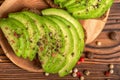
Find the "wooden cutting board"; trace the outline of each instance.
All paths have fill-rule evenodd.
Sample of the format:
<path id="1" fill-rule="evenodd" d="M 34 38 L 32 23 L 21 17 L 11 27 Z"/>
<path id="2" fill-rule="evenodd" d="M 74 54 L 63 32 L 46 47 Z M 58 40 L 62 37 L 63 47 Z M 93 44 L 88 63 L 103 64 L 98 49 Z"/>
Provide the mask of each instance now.
<path id="1" fill-rule="evenodd" d="M 83 55 L 87 56 L 86 55 L 86 52 L 89 52 L 94 54 L 92 59 L 85 58 L 85 62 L 81 63 L 81 64 L 76 66 L 79 70 L 81 73 L 85 70 L 87 69 L 88 70 L 92 73 L 88 76 L 83 75 L 85 78 L 85 80 L 104 80 L 108 79 L 113 80 L 120 80 L 120 38 L 119 40 L 120 36 L 119 37 L 120 33 L 120 2 L 119 0 L 115 0 L 115 2 L 111 9 L 111 11 L 108 20 L 104 29 L 100 35 L 99 35 L 95 41 L 90 44 L 86 45 L 85 52 Z M 70 75 L 66 76 L 67 77 L 60 78 L 56 75 L 51 75 L 47 77 L 44 76 L 44 73 L 34 73 L 26 71 L 18 67 L 11 62 L 5 55 L 3 51 L 0 46 L 0 80 L 28 80 L 26 79 L 33 80 L 78 80 L 78 78 L 74 78 Z M 107 78 L 104 74 L 104 72 L 109 70 L 108 64 L 114 64 L 115 66 L 114 70 L 114 74 L 113 74 L 108 77 Z M 115 32 L 116 35 L 114 35 L 117 40 L 113 40 L 109 37 L 111 32 Z M 1 0 L 0 2 L 1 4 Z"/>

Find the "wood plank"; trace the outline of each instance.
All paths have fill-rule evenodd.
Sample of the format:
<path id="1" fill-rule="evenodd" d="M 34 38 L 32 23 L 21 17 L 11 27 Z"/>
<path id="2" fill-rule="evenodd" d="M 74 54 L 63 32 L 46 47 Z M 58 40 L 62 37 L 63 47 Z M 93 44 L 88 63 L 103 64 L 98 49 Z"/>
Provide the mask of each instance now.
<path id="1" fill-rule="evenodd" d="M 86 45 L 85 52 L 83 55 L 84 57 L 86 54 L 86 52 L 90 52 L 94 53 L 94 55 L 93 59 L 91 59 L 85 58 L 85 62 L 79 65 L 74 66 L 77 67 L 82 74 L 84 70 L 88 70 L 92 73 L 88 76 L 83 75 L 85 78 L 85 80 L 104 80 L 108 79 L 113 80 L 120 80 L 120 41 L 114 41 L 109 39 L 108 34 L 113 31 L 114 31 L 118 34 L 118 38 L 120 34 L 120 0 L 115 0 L 115 2 L 111 9 L 111 11 L 107 22 L 105 27 L 103 31 L 97 38 L 95 41 L 88 45 Z M 11 62 L 4 54 L 4 53 L 0 47 L 0 80 L 33 80 L 78 80 L 78 78 L 73 78 L 71 75 L 71 74 L 67 76 L 62 78 L 58 77 L 58 75 L 54 75 L 50 74 L 50 76 L 46 77 L 45 78 L 44 73 L 34 73 L 26 71 L 18 67 Z M 104 74 L 104 72 L 109 70 L 108 64 L 114 64 L 115 68 L 114 69 L 114 74 L 107 77 Z M 96 41 L 100 41 L 102 44 L 103 45 L 99 45 L 101 46 L 96 45 Z"/>

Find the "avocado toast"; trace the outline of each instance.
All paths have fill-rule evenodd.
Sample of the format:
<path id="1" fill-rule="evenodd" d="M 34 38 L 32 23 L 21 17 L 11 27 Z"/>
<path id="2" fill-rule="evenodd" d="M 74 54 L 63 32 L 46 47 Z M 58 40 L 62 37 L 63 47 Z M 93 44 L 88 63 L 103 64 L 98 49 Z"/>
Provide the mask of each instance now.
<path id="1" fill-rule="evenodd" d="M 54 74 L 57 73 L 62 77 L 70 73 L 70 72 L 73 68 L 79 59 L 84 48 L 84 34 L 83 29 L 79 22 L 70 15 L 70 14 L 63 10 L 59 9 L 51 8 L 53 9 L 47 9 L 42 11 L 42 15 L 39 15 L 29 11 L 23 11 L 15 13 L 10 13 L 8 16 L 8 18 L 1 19 L 0 22 L 0 27 L 2 30 L 6 38 L 17 56 L 26 59 L 30 59 L 28 60 L 32 61 L 38 57 L 39 60 L 42 66 L 42 69 L 46 72 Z M 55 13 L 59 11 L 60 15 L 52 14 L 51 13 L 53 10 Z M 14 40 L 14 44 L 10 41 L 13 40 Z M 6 25 L 8 29 L 6 31 Z M 49 13 L 51 14 L 46 14 Z M 64 15 L 65 13 L 65 17 Z M 77 33 L 76 31 L 77 29 Z M 79 34 L 78 32 L 79 30 Z"/>

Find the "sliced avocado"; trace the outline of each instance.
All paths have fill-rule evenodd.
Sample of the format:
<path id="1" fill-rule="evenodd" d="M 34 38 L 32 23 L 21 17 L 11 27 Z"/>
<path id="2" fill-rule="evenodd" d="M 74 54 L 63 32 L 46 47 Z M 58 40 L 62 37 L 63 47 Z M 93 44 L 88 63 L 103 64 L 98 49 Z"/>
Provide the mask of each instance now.
<path id="1" fill-rule="evenodd" d="M 22 48 L 25 48 L 24 41 L 25 43 L 25 39 L 22 37 L 26 37 L 23 35 L 22 36 L 23 32 L 22 28 L 21 28 L 17 26 L 12 22 L 11 23 L 11 19 L 1 19 L 0 22 L 0 27 L 2 30 L 4 34 L 8 41 L 8 42 L 11 46 L 13 50 L 18 57 L 20 57 L 22 53 L 22 50 L 24 53 L 24 49 Z"/>
<path id="2" fill-rule="evenodd" d="M 72 13 L 79 10 L 85 9 L 87 5 L 86 6 L 86 2 L 87 1 L 83 0 L 79 2 L 76 2 L 66 7 L 67 11 L 70 13 Z"/>
<path id="3" fill-rule="evenodd" d="M 57 19 L 53 16 L 52 15 L 53 19 L 52 20 L 51 16 L 46 16 L 47 19 L 51 19 L 49 20 L 52 21 L 59 26 L 59 27 L 63 33 L 64 35 L 65 43 L 66 47 L 65 45 L 65 50 L 63 54 L 63 55 L 70 54 L 73 50 L 74 45 L 73 44 L 73 40 L 72 35 L 67 25 L 66 25 L 59 20 Z M 68 46 L 68 44 L 69 44 L 69 45 Z M 72 46 L 69 46 L 70 45 Z M 69 50 L 69 51 L 68 52 L 68 50 Z"/>
<path id="4" fill-rule="evenodd" d="M 43 48 L 43 50 L 41 50 L 39 49 L 39 54 L 47 53 L 46 52 L 46 51 L 48 47 L 46 44 L 48 43 L 43 43 L 43 37 L 45 41 L 46 39 L 48 41 L 49 40 L 48 37 L 48 31 L 49 31 L 47 27 L 43 26 L 43 24 L 42 17 L 32 12 L 26 11 L 25 11 L 23 12 L 22 13 L 29 16 L 35 23 L 38 29 L 39 37 L 39 41 L 37 42 L 37 46 L 40 48 Z M 47 36 L 47 37 L 46 38 L 46 36 Z"/>
<path id="5" fill-rule="evenodd" d="M 81 40 L 84 40 L 84 31 L 82 25 L 78 22 L 80 21 L 78 21 L 74 18 L 67 12 L 65 10 L 53 8 L 48 9 L 42 10 L 42 14 L 45 15 L 56 15 L 64 18 L 70 22 L 77 28 L 77 32 L 79 32 L 79 37 L 81 37 Z"/>
<path id="6" fill-rule="evenodd" d="M 43 23 L 42 20 L 40 20 L 39 21 L 39 23 L 37 22 L 38 20 L 35 19 L 38 19 L 39 18 L 40 19 L 40 16 L 37 18 L 37 14 L 27 11 L 22 11 L 24 12 L 20 12 L 22 13 L 29 17 L 29 18 L 33 20 L 30 21 L 35 23 L 33 24 L 35 28 L 36 28 L 36 35 L 40 36 L 36 39 L 40 39 L 40 37 L 43 37 L 39 35 L 44 35 L 45 34 L 44 31 L 42 33 L 43 28 L 42 27 Z M 35 24 L 36 25 L 34 25 L 34 24 Z"/>
<path id="7" fill-rule="evenodd" d="M 28 16 L 32 19 L 33 19 L 33 20 L 37 27 L 39 31 L 38 31 L 40 39 L 41 38 L 42 38 L 43 35 L 44 37 L 45 33 L 43 26 L 43 21 L 41 17 L 41 16 L 38 15 L 32 12 L 28 11 L 23 11 L 22 13 Z"/>
<path id="8" fill-rule="evenodd" d="M 23 55 L 25 55 L 22 57 L 26 59 L 27 58 L 27 54 L 23 54 L 25 51 L 24 49 L 29 46 L 30 46 L 30 42 L 29 41 L 28 42 L 29 38 L 28 32 L 23 24 L 17 20 L 12 18 L 8 18 L 8 19 L 12 24 L 13 22 L 15 26 L 22 29 L 23 35 L 24 36 L 20 36 L 23 38 L 20 38 L 20 49 L 19 50 L 22 54 Z M 21 45 L 22 45 L 22 46 L 21 47 Z M 23 46 L 24 46 L 24 47 L 23 48 Z"/>
<path id="9" fill-rule="evenodd" d="M 23 12 L 21 12 L 27 15 L 35 21 L 33 22 L 35 22 L 40 33 L 39 37 L 40 36 L 39 42 L 38 40 L 37 45 L 39 47 L 38 56 L 41 63 L 46 63 L 47 59 L 47 57 L 41 55 L 48 53 L 47 52 L 48 48 L 48 44 L 50 41 L 49 35 L 50 31 L 46 25 L 45 23 L 44 25 L 43 19 L 44 18 L 40 16 L 31 12 L 25 11 Z M 39 56 L 40 56 L 40 57 L 39 58 Z"/>
<path id="10" fill-rule="evenodd" d="M 81 42 L 81 48 L 83 48 L 81 51 L 82 52 L 83 51 L 85 43 L 84 42 L 85 37 L 84 36 L 84 31 L 82 25 L 78 22 L 80 21 L 78 21 L 74 18 L 67 12 L 65 10 L 59 9 L 52 8 L 48 9 L 42 10 L 42 14 L 45 15 L 56 15 L 66 19 L 68 21 L 73 24 L 75 28 L 76 28 L 78 33 L 79 33 L 79 35 Z"/>
<path id="11" fill-rule="evenodd" d="M 39 52 L 37 53 L 42 54 L 46 53 L 46 52 L 48 48 L 48 47 L 47 43 L 43 42 L 45 41 L 49 42 L 49 32 L 50 32 L 48 28 L 47 28 L 43 22 L 43 18 L 40 16 L 32 12 L 27 11 L 23 11 L 25 12 L 21 12 L 27 15 L 32 19 L 33 19 L 39 31 L 38 31 L 40 39 L 39 40 L 37 43 L 37 45 L 39 48 Z M 40 51 L 40 49 L 41 49 L 41 50 Z"/>
<path id="12" fill-rule="evenodd" d="M 75 18 L 82 19 L 97 18 L 101 17 L 111 6 L 113 2 L 113 0 L 81 0 L 73 1 L 75 0 L 72 0 L 64 2 L 67 3 L 62 5 L 64 6 L 61 8 L 66 8 L 68 12 L 72 14 Z M 74 1 L 71 5 L 69 5 L 70 3 L 71 2 Z M 60 4 L 59 2 L 58 6 Z M 68 6 L 65 5 L 67 4 Z"/>
<path id="13" fill-rule="evenodd" d="M 89 6 L 85 6 L 87 7 L 81 10 L 77 9 L 79 10 L 72 13 L 74 17 L 82 19 L 94 18 L 98 18 L 102 16 L 111 6 L 113 2 L 113 0 L 103 0 L 97 1 L 99 0 L 93 0 L 95 1 L 90 1 L 87 3 L 85 4 Z M 76 8 L 77 8 L 77 7 L 76 6 Z"/>
<path id="14" fill-rule="evenodd" d="M 70 13 L 74 13 L 72 12 L 74 11 L 80 10 L 86 8 L 87 4 L 86 6 L 86 0 L 79 0 L 81 1 L 77 1 L 68 6 L 66 6 L 66 10 Z M 88 1 L 87 0 L 87 2 L 88 2 Z M 77 7 L 77 8 L 76 9 L 76 7 Z"/>
<path id="15" fill-rule="evenodd" d="M 65 32 L 64 30 L 64 32 L 57 26 L 59 25 L 57 25 L 46 17 L 47 16 L 43 16 L 44 19 L 43 20 L 48 28 L 49 28 L 50 32 L 50 38 L 51 40 L 49 44 L 48 43 L 49 47 L 48 52 L 44 55 L 45 54 L 40 55 L 40 57 L 43 56 L 45 56 L 46 59 L 46 56 L 48 60 L 47 61 L 47 62 L 42 65 L 45 72 L 52 73 L 57 73 L 61 67 L 58 67 L 57 69 L 56 64 L 60 64 L 58 65 L 63 66 L 65 63 L 64 64 L 65 60 L 66 59 L 62 56 L 65 54 L 61 54 L 64 52 L 65 44 L 66 39 L 65 38 L 66 34 L 68 36 L 69 33 Z M 70 39 L 69 36 L 68 38 Z M 63 60 L 64 62 L 62 63 Z"/>
<path id="16" fill-rule="evenodd" d="M 79 11 L 77 10 L 84 12 L 82 11 L 88 11 L 84 9 L 86 9 L 86 8 L 92 5 L 96 5 L 98 2 L 98 0 L 91 0 L 87 1 L 83 0 L 81 2 L 80 0 L 78 4 L 78 2 L 73 4 L 74 5 L 69 5 L 71 6 L 67 7 L 67 10 L 71 13 Z M 93 9 L 92 7 L 91 9 Z M 87 13 L 88 12 L 86 12 L 86 13 Z"/>
<path id="17" fill-rule="evenodd" d="M 38 57 L 38 58 L 42 64 L 42 65 L 46 64 L 47 60 L 48 60 L 48 56 L 45 55 L 48 53 L 48 52 L 50 40 L 49 34 L 50 32 L 49 28 L 45 25 L 47 24 L 45 24 L 41 27 L 43 27 L 45 34 L 40 38 L 39 42 L 38 46 L 39 44 Z M 43 20 L 43 19 L 42 18 L 42 20 Z"/>
<path id="18" fill-rule="evenodd" d="M 51 40 L 50 46 L 51 45 L 52 46 L 53 45 L 52 43 L 53 41 L 54 45 L 57 44 L 56 39 L 57 40 L 58 38 L 58 42 L 60 42 L 62 43 L 57 45 L 60 47 L 60 49 L 59 51 L 62 51 L 59 53 L 63 53 L 64 51 L 65 43 L 64 45 L 65 41 L 64 38 L 65 40 L 64 35 L 65 34 L 63 34 L 61 29 L 53 22 L 48 19 L 47 21 L 46 16 L 43 16 L 43 20 L 45 25 L 49 28 L 50 32 L 49 31 L 49 36 Z M 54 43 L 55 41 L 56 43 Z M 60 46 L 61 44 L 61 47 Z M 56 46 L 54 46 L 54 47 L 55 47 Z"/>
<path id="19" fill-rule="evenodd" d="M 76 2 L 76 0 L 68 0 L 70 1 L 65 1 L 63 5 L 63 7 L 66 7 Z"/>
<path id="20" fill-rule="evenodd" d="M 38 43 L 39 48 L 38 55 L 39 59 L 41 63 L 46 64 L 47 60 L 48 60 L 48 56 L 46 56 L 48 49 L 49 48 L 48 43 L 52 43 L 50 41 L 49 35 L 50 31 L 48 27 L 50 26 L 46 27 L 48 26 L 44 23 L 43 22 L 43 17 L 40 16 L 31 12 L 25 11 L 23 12 L 21 12 L 27 15 L 32 18 L 35 22 L 39 30 L 40 34 L 40 39 Z M 47 70 L 45 69 L 44 69 L 45 71 Z M 49 68 L 48 70 L 50 70 Z"/>
<path id="21" fill-rule="evenodd" d="M 66 65 L 58 72 L 59 74 L 59 76 L 63 77 L 64 76 L 70 73 L 70 72 L 76 64 L 80 57 L 82 53 L 80 52 L 83 51 L 83 47 L 79 46 L 81 45 L 81 41 L 79 35 L 79 33 L 75 31 L 77 31 L 77 28 L 74 27 L 73 24 L 72 24 L 68 21 L 65 19 L 58 16 L 53 16 L 55 17 L 52 16 L 53 19 L 54 17 L 60 20 L 62 22 L 60 23 L 65 23 L 69 28 L 69 29 L 71 32 L 73 37 L 74 43 L 74 48 L 72 53 L 70 54 L 65 55 L 66 59 Z"/>
<path id="22" fill-rule="evenodd" d="M 68 13 L 67 12 L 61 9 L 55 9 L 55 8 L 47 9 L 42 11 L 42 13 L 43 15 L 55 15 L 63 18 L 65 19 L 73 25 L 77 30 L 76 29 L 77 33 L 80 33 L 78 34 L 80 39 L 79 40 L 80 40 L 80 43 L 79 44 L 80 44 L 80 55 L 83 52 L 83 49 L 84 49 L 84 32 L 83 32 L 84 30 L 83 30 L 82 26 L 80 25 L 81 24 Z M 64 70 L 63 70 L 63 75 L 62 72 L 59 72 L 59 75 L 62 76 L 66 75 L 67 73 L 64 73 Z M 79 58 L 76 58 L 75 62 Z M 65 67 L 64 69 L 66 69 Z M 76 52 L 77 53 L 77 52 Z M 77 55 L 77 54 L 76 54 Z M 79 56 L 78 56 L 79 57 Z M 74 65 L 74 64 L 73 64 Z"/>
<path id="23" fill-rule="evenodd" d="M 97 18 L 101 17 L 111 6 L 112 5 L 114 0 L 68 0 L 70 1 L 65 1 L 64 3 L 60 2 L 55 4 L 57 4 L 62 8 L 64 8 L 76 18 L 79 19 L 84 19 Z M 62 7 L 61 5 L 62 3 Z"/>
<path id="24" fill-rule="evenodd" d="M 67 8 L 78 7 L 82 5 L 83 6 L 88 6 L 86 4 L 86 0 L 79 0 L 81 1 L 78 0 L 68 6 L 65 7 Z M 88 1 L 87 0 L 87 2 L 88 2 Z M 66 3 L 67 3 L 67 2 L 66 1 Z"/>
<path id="25" fill-rule="evenodd" d="M 28 31 L 29 35 L 29 40 L 27 41 L 30 41 L 30 46 L 26 47 L 25 52 L 23 55 L 24 57 L 24 54 L 28 54 L 27 55 L 30 60 L 33 60 L 34 59 L 36 54 L 38 50 L 38 46 L 36 46 L 37 43 L 39 39 L 39 36 L 37 26 L 35 24 L 34 20 L 33 20 L 28 16 L 20 12 L 18 13 L 13 13 L 9 14 L 9 18 L 13 18 L 18 20 L 19 21 L 23 24 L 24 24 L 24 25 Z"/>

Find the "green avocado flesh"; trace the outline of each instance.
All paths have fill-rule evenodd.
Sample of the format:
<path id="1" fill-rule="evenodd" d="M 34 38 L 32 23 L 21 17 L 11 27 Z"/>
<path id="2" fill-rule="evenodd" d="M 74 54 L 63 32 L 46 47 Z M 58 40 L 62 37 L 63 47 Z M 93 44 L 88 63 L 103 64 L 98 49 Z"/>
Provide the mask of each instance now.
<path id="1" fill-rule="evenodd" d="M 20 28 L 22 31 L 20 32 L 24 32 L 22 34 L 24 35 L 20 37 L 23 37 L 21 38 L 20 39 L 20 47 L 19 52 L 20 50 L 22 54 L 21 55 L 21 56 L 26 59 L 27 57 L 27 55 L 23 53 L 26 51 L 23 49 L 29 46 L 29 41 L 28 40 L 29 38 L 28 33 L 26 29 L 23 24 L 15 19 L 11 18 L 8 18 L 9 22 L 10 20 L 12 24 L 13 22 L 13 24 L 18 27 L 16 28 Z M 26 43 L 26 41 L 27 41 L 27 42 Z"/>
<path id="2" fill-rule="evenodd" d="M 51 8 L 49 9 L 42 10 L 42 14 L 45 15 L 54 15 L 59 16 L 66 19 L 68 21 L 74 25 L 74 26 L 77 30 L 77 31 L 79 34 L 80 39 L 81 43 L 80 42 L 81 46 L 80 44 L 81 50 L 82 53 L 84 46 L 85 45 L 84 40 L 85 36 L 84 38 L 84 32 L 83 28 L 80 23 L 67 12 L 65 10 L 59 9 Z M 58 14 L 58 12 L 59 12 L 59 13 Z"/>
<path id="3" fill-rule="evenodd" d="M 76 0 L 68 0 L 70 1 L 65 1 L 62 5 L 64 6 L 62 7 L 66 7 L 70 5 L 71 5 L 71 4 L 76 2 Z"/>
<path id="4" fill-rule="evenodd" d="M 45 16 L 46 19 L 54 22 L 54 24 L 57 24 L 58 26 L 61 29 L 62 33 L 64 34 L 65 44 L 66 46 L 65 46 L 65 49 L 63 53 L 61 53 L 60 55 L 57 55 L 53 58 L 53 61 L 55 61 L 56 63 L 53 63 L 54 64 L 54 66 L 51 65 L 51 68 L 53 68 L 53 70 L 52 71 L 54 70 L 57 72 L 65 65 L 65 60 L 66 58 L 65 55 L 72 53 L 73 50 L 73 39 L 72 39 L 72 35 L 71 32 L 69 30 L 68 26 L 63 23 L 57 19 L 55 19 L 54 17 Z M 50 61 L 52 58 L 50 58 Z M 71 45 L 70 47 L 69 45 Z M 60 57 L 62 58 L 60 59 Z M 59 61 L 57 61 L 59 59 Z M 49 62 L 47 64 L 49 64 Z M 50 64 L 52 64 L 51 62 Z M 48 67 L 50 69 L 50 67 Z M 59 58 L 57 59 L 57 58 Z"/>
<path id="5" fill-rule="evenodd" d="M 64 8 L 76 18 L 80 19 L 84 19 L 97 18 L 101 17 L 111 6 L 112 5 L 114 0 L 72 0 L 61 2 L 58 0 L 56 0 L 56 2 L 59 1 L 59 3 L 54 3 L 59 5 L 60 4 L 61 4 L 60 7 L 63 8 Z"/>
<path id="6" fill-rule="evenodd" d="M 10 13 L 7 18 L 0 19 L 0 27 L 2 30 L 5 36 L 12 48 L 15 53 L 18 57 L 23 57 L 21 58 L 27 59 L 27 58 L 31 61 L 37 57 L 35 56 L 37 56 L 41 64 L 44 71 L 48 73 L 52 73 L 53 74 L 58 73 L 60 77 L 62 77 L 69 74 L 70 72 L 74 67 L 79 59 L 84 48 L 84 31 L 80 23 L 73 17 L 67 12 L 65 10 L 52 8 L 50 9 L 48 9 L 42 10 L 42 14 L 41 16 L 32 12 L 26 11 L 19 12 L 15 13 Z M 69 6 L 74 2 L 64 3 L 67 0 L 58 0 L 60 1 L 55 0 L 58 1 L 55 3 L 61 2 L 65 4 L 67 5 L 65 6 Z"/>
<path id="7" fill-rule="evenodd" d="M 68 28 L 70 24 L 70 28 L 73 24 L 73 28 L 68 30 L 72 31 L 71 32 L 73 36 L 74 34 L 73 39 L 74 40 L 75 38 L 75 42 L 73 41 L 74 43 L 73 44 L 74 48 L 73 46 L 73 52 L 71 53 L 69 53 L 65 55 L 66 59 L 66 62 L 64 67 L 58 72 L 61 77 L 66 75 L 69 74 L 70 70 L 73 68 L 80 57 L 82 52 L 83 52 L 84 44 L 84 34 L 83 29 L 79 22 L 75 19 L 69 14 L 65 11 L 60 9 L 51 8 L 49 9 L 44 10 L 43 9 L 42 14 L 45 15 L 53 16 L 49 18 L 58 24 L 60 23 L 61 25 L 60 21 L 61 22 L 65 24 L 66 25 L 68 25 Z M 76 36 L 74 32 L 76 32 L 77 35 Z M 54 16 L 58 16 L 56 17 L 54 19 Z M 74 55 L 74 57 L 70 56 L 73 55 Z M 57 18 L 58 20 L 59 22 L 57 22 Z M 73 61 L 70 60 L 72 59 Z"/>
<path id="8" fill-rule="evenodd" d="M 65 61 L 65 58 L 64 58 L 62 53 L 64 52 L 65 45 L 65 41 L 64 37 L 65 39 L 64 35 L 65 35 L 55 23 L 51 21 L 45 16 L 43 16 L 44 18 L 43 19 L 46 25 L 49 29 L 50 30 L 49 37 L 50 37 L 50 41 L 48 45 L 49 45 L 49 48 L 47 49 L 49 49 L 46 54 L 47 55 L 41 54 L 38 56 L 42 57 L 40 56 L 45 56 L 49 58 L 47 59 L 49 60 L 45 61 L 47 63 L 44 63 L 44 59 L 42 62 L 43 62 L 43 67 L 46 72 L 53 73 L 57 73 L 59 69 L 60 68 L 62 67 L 56 67 L 56 64 L 60 64 L 63 65 L 65 64 L 60 62 Z"/>
<path id="9" fill-rule="evenodd" d="M 27 28 L 25 29 L 28 29 L 29 36 L 29 40 L 28 40 L 30 44 L 30 46 L 26 47 L 25 53 L 24 53 L 25 55 L 26 53 L 30 60 L 33 60 L 36 54 L 34 53 L 37 53 L 38 47 L 36 45 L 40 37 L 39 38 L 39 33 L 37 32 L 39 32 L 34 20 L 33 20 L 28 16 L 20 12 L 21 13 L 15 13 L 11 14 L 13 13 L 9 14 L 10 19 L 11 18 L 13 18 L 19 21 L 23 24 L 25 24 L 23 25 Z"/>
<path id="10" fill-rule="evenodd" d="M 71 31 L 73 38 L 74 42 L 73 40 L 74 44 L 73 47 L 74 45 L 73 50 L 73 52 L 69 54 L 68 54 L 64 57 L 66 57 L 66 65 L 59 71 L 59 75 L 62 76 L 67 75 L 70 71 L 76 64 L 76 63 L 79 59 L 81 55 L 81 51 L 83 51 L 83 49 L 79 46 L 81 45 L 77 43 L 81 43 L 81 41 L 79 37 L 79 33 L 75 31 L 77 31 L 77 28 L 74 27 L 73 24 L 72 24 L 68 21 L 67 20 L 62 18 L 58 16 L 54 16 L 58 19 L 62 21 L 61 22 L 65 23 L 69 28 L 70 32 Z M 71 66 L 68 66 L 69 65 Z"/>
<path id="11" fill-rule="evenodd" d="M 21 12 L 27 15 L 34 20 L 35 24 L 36 24 L 39 31 L 39 36 L 40 38 L 38 42 L 37 43 L 38 48 L 39 46 L 37 54 L 38 53 L 40 56 L 40 54 L 44 54 L 44 56 L 46 52 L 47 53 L 48 48 L 48 44 L 50 41 L 49 35 L 50 31 L 46 25 L 45 25 L 43 21 L 43 17 L 33 13 L 32 12 L 24 11 L 25 12 Z M 41 58 L 39 57 L 40 59 L 41 63 L 43 58 L 45 59 L 46 58 L 42 57 Z M 43 60 L 45 61 L 47 60 Z"/>
<path id="12" fill-rule="evenodd" d="M 8 41 L 13 49 L 13 50 L 19 58 L 22 54 L 23 51 L 24 53 L 24 49 L 23 48 L 25 47 L 24 43 L 26 40 L 25 41 L 26 37 L 24 34 L 24 30 L 23 32 L 24 29 L 22 28 L 18 28 L 16 24 L 14 24 L 14 21 L 16 21 L 9 18 L 7 19 L 1 19 L 0 22 L 0 26 L 2 30 L 5 35 L 5 36 L 8 40 Z"/>
<path id="13" fill-rule="evenodd" d="M 79 31 L 79 37 L 82 37 L 80 38 L 84 40 L 84 34 L 83 29 L 80 23 L 67 12 L 65 10 L 59 9 L 51 8 L 49 9 L 42 10 L 42 14 L 45 15 L 54 15 L 59 16 L 66 19 L 67 20 L 74 25 L 75 28 L 76 26 L 78 33 Z"/>

